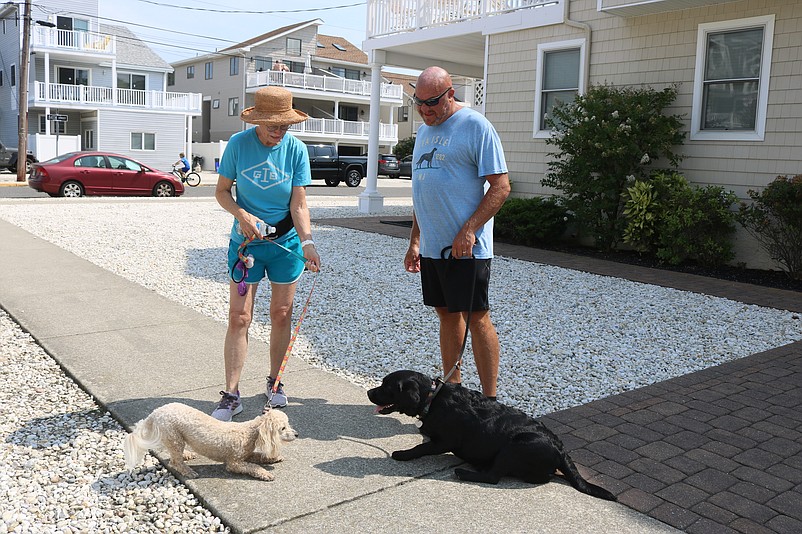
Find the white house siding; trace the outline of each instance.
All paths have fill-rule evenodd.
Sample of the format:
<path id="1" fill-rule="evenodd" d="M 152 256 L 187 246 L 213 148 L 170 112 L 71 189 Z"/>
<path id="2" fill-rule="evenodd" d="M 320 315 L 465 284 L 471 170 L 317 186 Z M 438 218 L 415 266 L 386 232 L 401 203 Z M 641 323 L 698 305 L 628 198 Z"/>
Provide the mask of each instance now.
<path id="1" fill-rule="evenodd" d="M 31 11 L 33 20 L 48 20 L 55 22 L 55 14 L 62 16 L 73 16 L 76 18 L 89 19 L 91 24 L 95 24 L 99 9 L 98 0 L 46 0 L 46 2 L 32 2 Z M 94 31 L 96 28 L 90 26 Z"/>
<path id="2" fill-rule="evenodd" d="M 140 111 L 132 112 L 113 110 L 99 110 L 97 123 L 96 142 L 98 150 L 114 152 L 131 157 L 159 169 L 170 171 L 172 163 L 178 159 L 178 153 L 184 150 L 184 126 L 185 116 L 181 114 L 149 113 Z M 131 150 L 131 132 L 156 133 L 156 150 L 152 151 Z"/>
<path id="3" fill-rule="evenodd" d="M 682 152 L 686 156 L 679 169 L 692 182 L 719 185 L 746 199 L 748 190 L 763 187 L 778 175 L 802 173 L 802 90 L 799 83 L 802 66 L 802 3 L 797 0 L 750 0 L 638 17 L 624 18 L 597 12 L 597 0 L 576 0 L 571 3 L 571 19 L 589 24 L 592 28 L 589 75 L 589 84 L 635 85 L 646 84 L 659 90 L 673 83 L 679 83 L 679 93 L 674 107 L 667 112 L 684 115 L 685 125 L 690 129 L 698 24 L 769 15 L 775 16 L 769 99 L 765 139 L 761 141 L 703 141 L 686 139 Z M 547 171 L 548 152 L 554 149 L 542 139 L 533 139 L 533 131 L 537 48 L 538 44 L 586 37 L 582 30 L 565 24 L 491 36 L 488 60 L 486 115 L 498 128 L 504 142 L 515 194 L 527 195 L 552 193 L 539 184 Z"/>

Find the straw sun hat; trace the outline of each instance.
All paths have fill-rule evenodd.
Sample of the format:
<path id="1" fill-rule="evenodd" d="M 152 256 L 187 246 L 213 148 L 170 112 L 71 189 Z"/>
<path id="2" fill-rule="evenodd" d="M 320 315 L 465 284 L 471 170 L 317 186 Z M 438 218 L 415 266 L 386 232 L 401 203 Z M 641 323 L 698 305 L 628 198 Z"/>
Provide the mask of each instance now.
<path id="1" fill-rule="evenodd" d="M 246 123 L 261 125 L 278 125 L 295 124 L 307 120 L 308 115 L 292 108 L 292 94 L 286 89 L 270 86 L 258 90 L 255 94 L 255 105 L 242 111 L 241 118 Z"/>

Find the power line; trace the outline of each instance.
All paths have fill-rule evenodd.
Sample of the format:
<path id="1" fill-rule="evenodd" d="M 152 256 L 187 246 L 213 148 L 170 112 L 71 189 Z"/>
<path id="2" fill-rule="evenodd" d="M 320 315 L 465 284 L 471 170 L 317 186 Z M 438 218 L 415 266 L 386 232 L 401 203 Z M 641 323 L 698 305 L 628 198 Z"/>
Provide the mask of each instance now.
<path id="1" fill-rule="evenodd" d="M 192 7 L 188 6 L 183 6 L 158 2 L 151 0 L 138 0 L 142 2 L 158 6 L 195 11 L 202 11 L 231 14 L 289 14 L 325 11 L 355 7 L 367 4 L 363 1 L 352 4 L 313 8 L 286 10 L 268 10 L 264 11 L 248 10 L 230 10 Z"/>

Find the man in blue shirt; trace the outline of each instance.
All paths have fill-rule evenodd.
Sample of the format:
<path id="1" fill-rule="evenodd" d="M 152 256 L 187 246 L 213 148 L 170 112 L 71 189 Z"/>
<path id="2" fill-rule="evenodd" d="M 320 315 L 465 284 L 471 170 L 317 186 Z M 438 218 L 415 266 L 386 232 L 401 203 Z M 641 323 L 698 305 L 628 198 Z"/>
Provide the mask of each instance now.
<path id="1" fill-rule="evenodd" d="M 468 317 L 474 357 L 484 396 L 496 398 L 500 346 L 496 331 L 489 314 L 489 291 L 490 263 L 493 256 L 493 218 L 509 195 L 510 187 L 503 150 L 497 133 L 485 116 L 456 102 L 450 75 L 441 67 L 430 67 L 421 73 L 415 87 L 414 102 L 424 123 L 417 132 L 412 164 L 413 225 L 404 262 L 407 272 L 420 272 L 424 304 L 434 307 L 440 322 L 440 344 L 444 373 L 449 373 L 458 360 Z M 449 378 L 449 382 L 461 382 L 458 367 Z"/>

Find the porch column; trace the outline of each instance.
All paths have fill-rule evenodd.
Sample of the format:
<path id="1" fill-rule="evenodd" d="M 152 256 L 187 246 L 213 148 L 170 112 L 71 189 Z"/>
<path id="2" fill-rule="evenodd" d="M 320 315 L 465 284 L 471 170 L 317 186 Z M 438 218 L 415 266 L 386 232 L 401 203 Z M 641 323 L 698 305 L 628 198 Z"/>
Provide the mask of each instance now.
<path id="1" fill-rule="evenodd" d="M 381 76 L 381 66 L 385 61 L 385 52 L 378 50 L 373 50 L 371 54 L 371 95 L 369 121 L 370 125 L 369 134 L 366 189 L 359 195 L 359 213 L 380 213 L 383 209 L 383 197 L 378 191 L 377 187 L 379 144 L 379 131 L 381 127 L 380 118 Z"/>

